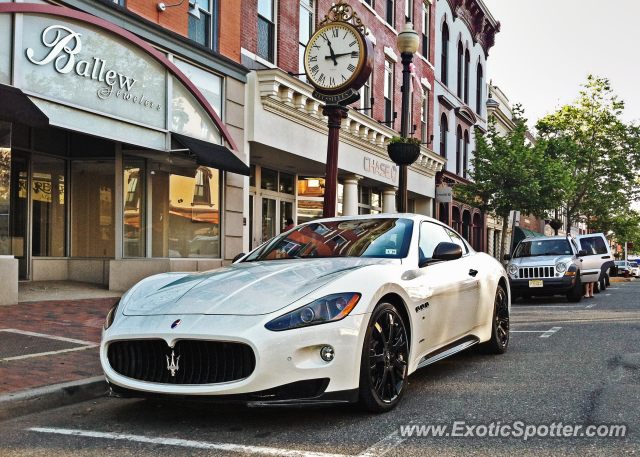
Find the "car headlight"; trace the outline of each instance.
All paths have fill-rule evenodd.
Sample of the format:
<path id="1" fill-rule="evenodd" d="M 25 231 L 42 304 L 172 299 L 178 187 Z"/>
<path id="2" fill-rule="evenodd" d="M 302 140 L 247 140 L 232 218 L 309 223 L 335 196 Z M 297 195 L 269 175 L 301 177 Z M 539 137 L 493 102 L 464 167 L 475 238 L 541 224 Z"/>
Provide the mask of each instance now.
<path id="1" fill-rule="evenodd" d="M 508 270 L 509 274 L 514 275 L 517 273 L 518 269 L 517 265 L 513 264 L 511 264 L 508 266 Z"/>
<path id="2" fill-rule="evenodd" d="M 559 263 L 555 265 L 556 271 L 559 273 L 564 273 L 567 269 L 567 268 L 566 264 L 562 263 Z"/>
<path id="3" fill-rule="evenodd" d="M 106 330 L 110 328 L 110 327 L 113 323 L 114 322 L 118 307 L 120 303 L 120 299 L 109 311 L 106 317 L 104 328 Z"/>
<path id="4" fill-rule="evenodd" d="M 329 295 L 297 309 L 275 319 L 269 322 L 264 326 L 271 331 L 279 331 L 309 326 L 338 321 L 347 316 L 353 309 L 361 297 L 361 294 L 355 293 L 345 293 Z"/>

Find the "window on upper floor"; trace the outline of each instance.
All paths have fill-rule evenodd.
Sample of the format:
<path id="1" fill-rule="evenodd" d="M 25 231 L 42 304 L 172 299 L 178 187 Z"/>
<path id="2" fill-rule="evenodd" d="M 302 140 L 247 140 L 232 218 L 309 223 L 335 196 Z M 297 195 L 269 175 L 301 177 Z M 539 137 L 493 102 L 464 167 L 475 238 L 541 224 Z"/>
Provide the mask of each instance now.
<path id="1" fill-rule="evenodd" d="M 468 50 L 466 50 L 465 53 L 465 58 L 464 81 L 464 103 L 468 105 L 469 101 L 469 77 L 470 59 L 470 55 Z"/>
<path id="2" fill-rule="evenodd" d="M 462 134 L 462 130 L 460 126 L 458 126 L 456 132 L 456 174 L 461 176 L 462 161 L 462 157 L 461 157 L 463 146 L 462 144 L 463 140 Z"/>
<path id="3" fill-rule="evenodd" d="M 477 76 L 476 99 L 476 114 L 481 115 L 482 100 L 483 92 L 482 88 L 483 84 L 483 70 L 482 65 L 478 62 L 477 69 Z"/>
<path id="4" fill-rule="evenodd" d="M 448 85 L 448 77 L 447 79 L 448 71 L 448 59 L 449 37 L 449 28 L 445 22 L 442 29 L 442 37 L 441 61 L 441 76 L 440 78 L 443 84 Z"/>
<path id="5" fill-rule="evenodd" d="M 413 22 L 413 0 L 405 0 L 405 22 Z"/>
<path id="6" fill-rule="evenodd" d="M 371 106 L 372 107 L 371 101 L 372 93 L 371 88 L 372 76 L 371 74 L 361 89 L 361 93 L 360 108 L 363 109 L 362 113 L 369 116 L 372 116 Z"/>
<path id="7" fill-rule="evenodd" d="M 197 3 L 200 15 L 200 20 L 188 14 L 188 37 L 193 41 L 217 51 L 218 49 L 218 0 L 198 0 Z"/>
<path id="8" fill-rule="evenodd" d="M 305 74 L 304 57 L 306 46 L 313 33 L 314 25 L 313 15 L 314 9 L 314 0 L 300 0 L 299 31 L 299 69 L 298 73 Z M 305 81 L 307 76 L 303 75 L 299 78 Z"/>
<path id="9" fill-rule="evenodd" d="M 458 40 L 457 53 L 457 96 L 462 100 L 463 92 L 463 88 L 464 66 L 464 54 L 462 42 Z"/>
<path id="10" fill-rule="evenodd" d="M 430 52 L 429 48 L 430 46 L 429 36 L 430 28 L 430 6 L 427 2 L 423 2 L 422 17 L 422 54 L 428 61 Z"/>
<path id="11" fill-rule="evenodd" d="M 394 79 L 394 64 L 388 60 L 385 60 L 384 91 L 384 99 L 385 121 L 388 126 L 392 127 L 393 115 L 393 101 Z"/>
<path id="12" fill-rule="evenodd" d="M 274 0 L 258 0 L 258 19 L 257 55 L 274 64 L 275 52 L 275 23 Z"/>
<path id="13" fill-rule="evenodd" d="M 446 149 L 447 151 L 447 142 L 448 122 L 447 117 L 444 112 L 441 117 L 440 128 L 440 155 L 446 158 L 447 156 Z"/>
<path id="14" fill-rule="evenodd" d="M 387 23 L 393 27 L 394 27 L 394 16 L 395 4 L 394 0 L 386 0 L 386 15 L 385 19 Z"/>
<path id="15" fill-rule="evenodd" d="M 423 88 L 423 93 L 421 107 L 421 138 L 423 143 L 429 142 L 428 137 L 428 123 L 429 105 L 428 100 L 429 96 L 429 92 Z"/>
<path id="16" fill-rule="evenodd" d="M 464 134 L 463 153 L 463 178 L 467 178 L 468 169 L 469 163 L 468 165 L 468 160 L 469 138 L 469 134 L 468 130 L 465 130 Z"/>

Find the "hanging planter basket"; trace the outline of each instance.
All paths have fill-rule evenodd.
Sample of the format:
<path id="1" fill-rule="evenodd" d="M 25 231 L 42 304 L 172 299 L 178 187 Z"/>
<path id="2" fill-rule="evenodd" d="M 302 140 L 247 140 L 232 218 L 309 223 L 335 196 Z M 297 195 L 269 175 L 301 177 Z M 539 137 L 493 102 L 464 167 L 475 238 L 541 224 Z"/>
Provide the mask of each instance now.
<path id="1" fill-rule="evenodd" d="M 391 160 L 398 165 L 411 165 L 417 160 L 420 154 L 420 145 L 413 143 L 392 143 L 388 145 L 388 153 Z"/>
<path id="2" fill-rule="evenodd" d="M 558 220 L 556 219 L 549 221 L 549 225 L 552 229 L 557 230 L 561 228 L 562 227 L 562 223 Z"/>

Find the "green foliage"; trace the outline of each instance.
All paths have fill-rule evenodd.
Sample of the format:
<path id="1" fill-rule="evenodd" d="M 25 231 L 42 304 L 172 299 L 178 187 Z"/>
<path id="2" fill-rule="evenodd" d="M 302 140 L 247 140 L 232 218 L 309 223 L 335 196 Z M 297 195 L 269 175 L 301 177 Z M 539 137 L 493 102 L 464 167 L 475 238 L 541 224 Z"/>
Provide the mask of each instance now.
<path id="1" fill-rule="evenodd" d="M 586 218 L 588 228 L 603 233 L 613 232 L 616 238 L 629 237 L 638 230 L 638 213 L 629 209 L 640 194 L 640 188 L 635 165 L 640 157 L 640 129 L 633 125 L 627 125 L 620 119 L 624 108 L 624 102 L 614 96 L 608 79 L 589 76 L 586 84 L 575 102 L 538 121 L 537 128 L 539 135 L 547 141 L 546 155 L 551 159 L 558 159 L 570 175 L 571 186 L 567 188 L 561 205 L 568 217 L 567 231 L 569 231 L 573 220 L 580 216 Z"/>
<path id="2" fill-rule="evenodd" d="M 565 189 L 570 186 L 569 177 L 561 162 L 548 157 L 545 153 L 547 145 L 546 141 L 541 141 L 533 145 L 527 141 L 525 119 L 517 118 L 516 128 L 503 136 L 498 134 L 493 119 L 486 135 L 476 134 L 476 148 L 472 161 L 473 169 L 470 173 L 473 183 L 455 186 L 454 191 L 457 198 L 492 215 L 507 218 L 511 210 L 520 211 L 524 214 L 532 214 L 538 217 L 545 217 L 548 210 L 563 202 Z"/>
<path id="3" fill-rule="evenodd" d="M 388 143 L 391 144 L 399 143 L 418 144 L 418 145 L 422 144 L 422 141 L 418 138 L 413 137 L 409 138 L 405 138 L 400 136 L 395 136 L 390 139 Z"/>

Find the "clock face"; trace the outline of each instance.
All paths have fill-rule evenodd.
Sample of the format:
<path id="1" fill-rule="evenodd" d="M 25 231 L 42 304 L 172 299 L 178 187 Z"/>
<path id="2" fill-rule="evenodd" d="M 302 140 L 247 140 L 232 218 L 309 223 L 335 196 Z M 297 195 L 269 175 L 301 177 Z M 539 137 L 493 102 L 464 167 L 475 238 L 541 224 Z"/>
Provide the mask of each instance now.
<path id="1" fill-rule="evenodd" d="M 332 92 L 348 88 L 359 76 L 366 58 L 365 44 L 359 33 L 350 26 L 343 23 L 333 23 L 317 31 L 308 43 L 304 56 L 306 73 L 311 83 L 318 88 L 324 89 Z"/>

